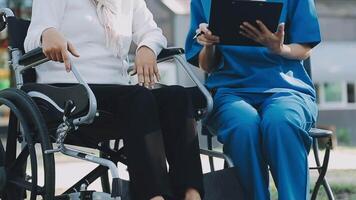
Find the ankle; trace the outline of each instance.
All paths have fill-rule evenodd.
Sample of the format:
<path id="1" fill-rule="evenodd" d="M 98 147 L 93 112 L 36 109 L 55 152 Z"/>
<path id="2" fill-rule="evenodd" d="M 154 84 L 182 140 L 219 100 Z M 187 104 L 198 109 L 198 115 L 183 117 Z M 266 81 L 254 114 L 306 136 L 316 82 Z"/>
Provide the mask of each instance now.
<path id="1" fill-rule="evenodd" d="M 156 196 L 150 199 L 151 200 L 163 200 L 165 199 L 161 196 Z"/>
<path id="2" fill-rule="evenodd" d="M 201 197 L 199 193 L 196 189 L 192 188 L 190 188 L 186 190 L 185 196 L 185 200 L 201 200 Z"/>

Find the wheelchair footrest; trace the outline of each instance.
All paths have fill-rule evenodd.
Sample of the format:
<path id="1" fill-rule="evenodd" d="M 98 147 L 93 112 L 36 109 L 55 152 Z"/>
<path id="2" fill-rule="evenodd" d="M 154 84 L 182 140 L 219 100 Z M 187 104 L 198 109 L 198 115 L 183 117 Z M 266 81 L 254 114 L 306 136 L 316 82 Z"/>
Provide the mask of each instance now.
<path id="1" fill-rule="evenodd" d="M 92 199 L 95 200 L 120 200 L 118 199 L 125 200 L 131 200 L 130 193 L 129 185 L 129 181 L 121 179 L 116 179 L 118 180 L 113 179 L 112 188 L 119 188 L 119 190 L 116 192 L 117 189 L 113 189 L 112 193 L 116 193 L 118 192 L 120 195 L 120 197 L 114 198 L 111 194 L 107 193 L 91 191 L 88 192 L 93 192 L 92 193 Z M 83 200 L 80 198 L 81 193 L 80 192 L 76 192 L 76 193 L 63 194 L 54 198 L 54 200 Z M 80 191 L 82 192 L 86 192 L 88 191 Z M 119 187 L 116 185 L 119 184 Z"/>
<path id="2" fill-rule="evenodd" d="M 55 200 L 112 200 L 121 199 L 119 198 L 112 198 L 110 194 L 101 192 L 89 191 L 82 191 L 80 192 L 72 193 L 55 197 Z"/>

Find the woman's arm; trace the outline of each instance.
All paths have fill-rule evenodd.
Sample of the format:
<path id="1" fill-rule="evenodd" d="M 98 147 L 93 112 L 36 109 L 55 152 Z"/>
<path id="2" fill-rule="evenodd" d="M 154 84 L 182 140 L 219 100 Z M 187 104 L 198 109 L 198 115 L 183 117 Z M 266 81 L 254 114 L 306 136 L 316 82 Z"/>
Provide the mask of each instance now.
<path id="1" fill-rule="evenodd" d="M 210 46 L 204 46 L 200 53 L 199 54 L 199 67 L 206 72 L 209 73 L 215 68 L 218 62 L 218 59 L 216 55 L 216 46 L 214 45 Z"/>
<path id="2" fill-rule="evenodd" d="M 132 33 L 133 31 L 133 41 L 138 45 L 138 49 L 143 46 L 149 47 L 155 54 L 157 56 L 163 48 L 166 48 L 167 44 L 167 39 L 163 36 L 162 31 L 157 25 L 153 18 L 152 14 L 147 7 L 144 0 L 134 0 L 134 9 L 132 26 L 133 28 Z"/>
<path id="3" fill-rule="evenodd" d="M 284 44 L 281 48 L 279 53 L 276 53 L 288 59 L 302 60 L 306 60 L 310 56 L 312 48 L 310 46 L 302 44 L 290 44 L 286 45 Z"/>
<path id="4" fill-rule="evenodd" d="M 41 46 L 41 40 L 42 34 L 46 29 L 53 28 L 59 28 L 59 25 L 63 17 L 65 12 L 66 0 L 33 0 L 32 11 L 31 23 L 29 27 L 27 35 L 24 43 L 24 47 L 26 52 Z"/>
<path id="5" fill-rule="evenodd" d="M 79 57 L 79 55 L 74 46 L 64 37 L 62 33 L 61 33 L 55 28 L 48 28 L 42 32 L 41 39 L 42 47 L 44 55 L 45 54 L 47 58 L 51 60 L 60 62 L 64 62 L 65 66 L 67 72 L 69 72 L 71 68 L 70 63 L 69 56 L 68 52 L 72 54 L 74 56 Z"/>
<path id="6" fill-rule="evenodd" d="M 147 7 L 144 0 L 134 0 L 133 26 L 133 40 L 138 46 L 136 53 L 135 64 L 135 70 L 138 76 L 138 81 L 140 85 L 144 85 L 146 87 L 152 87 L 155 82 L 159 81 L 160 77 L 159 72 L 157 67 L 156 58 L 162 49 L 167 46 L 167 40 L 163 35 L 161 29 L 157 27 L 157 25 L 154 20 L 152 14 Z"/>
<path id="7" fill-rule="evenodd" d="M 65 10 L 66 0 L 34 0 L 32 10 L 32 17 L 30 26 L 24 43 L 24 47 L 27 52 L 38 47 L 42 45 L 43 52 L 48 59 L 55 61 L 64 62 L 66 70 L 70 72 L 70 67 L 68 51 L 74 56 L 79 57 L 79 55 L 72 44 L 66 40 L 66 38 L 58 31 L 59 25 L 63 17 Z"/>

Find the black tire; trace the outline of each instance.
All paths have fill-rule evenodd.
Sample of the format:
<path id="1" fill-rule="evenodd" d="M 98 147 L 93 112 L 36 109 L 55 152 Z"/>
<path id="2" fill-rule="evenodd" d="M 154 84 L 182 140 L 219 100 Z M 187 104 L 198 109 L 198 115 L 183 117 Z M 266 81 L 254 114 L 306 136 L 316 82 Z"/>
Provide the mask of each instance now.
<path id="1" fill-rule="evenodd" d="M 1 140 L 0 143 L 0 194 L 1 194 L 6 184 L 6 178 L 7 180 L 6 176 L 5 161 L 5 150 L 3 146 Z"/>
<path id="2" fill-rule="evenodd" d="M 7 178 L 7 185 L 2 195 L 2 199 L 11 200 L 23 199 L 25 194 L 21 192 L 27 190 L 30 195 L 30 200 L 35 200 L 37 196 L 41 196 L 46 200 L 50 200 L 54 199 L 55 187 L 55 173 L 54 154 L 45 154 L 44 151 L 52 149 L 52 144 L 50 143 L 48 130 L 41 114 L 37 106 L 29 96 L 21 90 L 15 89 L 7 89 L 0 92 L 0 103 L 9 107 L 11 112 L 7 137 L 5 151 L 6 157 L 5 162 Z M 38 161 L 43 162 L 43 168 L 44 182 L 43 186 L 38 186 Z M 23 140 L 26 142 L 26 146 L 22 150 L 20 154 L 16 153 L 17 142 L 20 137 L 19 132 L 21 132 L 24 136 Z M 31 168 L 31 181 L 27 180 L 25 173 L 26 167 Z M 35 147 L 36 143 L 41 147 L 39 151 Z M 21 130 L 23 131 L 17 131 L 19 128 L 18 124 L 21 124 Z M 37 158 L 39 154 L 42 154 L 41 159 Z M 19 173 L 19 169 L 23 169 L 22 173 Z M 19 163 L 19 167 L 15 165 Z M 31 166 L 26 166 L 27 163 Z M 10 147 L 14 145 L 15 147 Z"/>

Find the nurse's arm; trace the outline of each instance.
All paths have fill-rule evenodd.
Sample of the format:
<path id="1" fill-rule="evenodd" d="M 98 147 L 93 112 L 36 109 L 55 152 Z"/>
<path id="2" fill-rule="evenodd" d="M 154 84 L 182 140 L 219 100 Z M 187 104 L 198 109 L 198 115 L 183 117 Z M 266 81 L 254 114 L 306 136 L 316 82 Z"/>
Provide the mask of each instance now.
<path id="1" fill-rule="evenodd" d="M 203 70 L 209 73 L 212 72 L 217 65 L 218 63 L 218 57 L 216 51 L 216 46 L 214 45 L 210 45 L 212 46 L 204 46 L 199 55 L 199 67 Z"/>
<path id="2" fill-rule="evenodd" d="M 299 60 L 305 60 L 310 56 L 311 48 L 310 46 L 303 44 L 299 44 L 295 43 L 291 44 L 284 44 L 285 30 L 285 26 L 283 23 L 278 26 L 278 30 L 273 34 L 261 21 L 257 20 L 256 22 L 259 27 L 255 27 L 246 21 L 239 27 L 243 30 L 239 33 L 263 45 L 269 49 L 272 53 L 277 54 L 283 57 L 288 59 Z"/>
<path id="3" fill-rule="evenodd" d="M 216 66 L 217 66 L 219 58 L 216 48 L 216 43 L 217 45 L 220 41 L 219 37 L 213 35 L 211 31 L 207 28 L 208 26 L 207 24 L 203 23 L 202 23 L 196 31 L 200 35 L 197 37 L 197 41 L 200 45 L 204 46 L 203 47 L 199 54 L 199 67 L 205 71 L 209 73 L 213 71 Z"/>
<path id="4" fill-rule="evenodd" d="M 312 48 L 308 45 L 300 44 L 290 44 L 286 45 L 284 44 L 281 48 L 280 52 L 278 54 L 288 59 L 304 60 L 308 58 L 310 56 Z"/>

